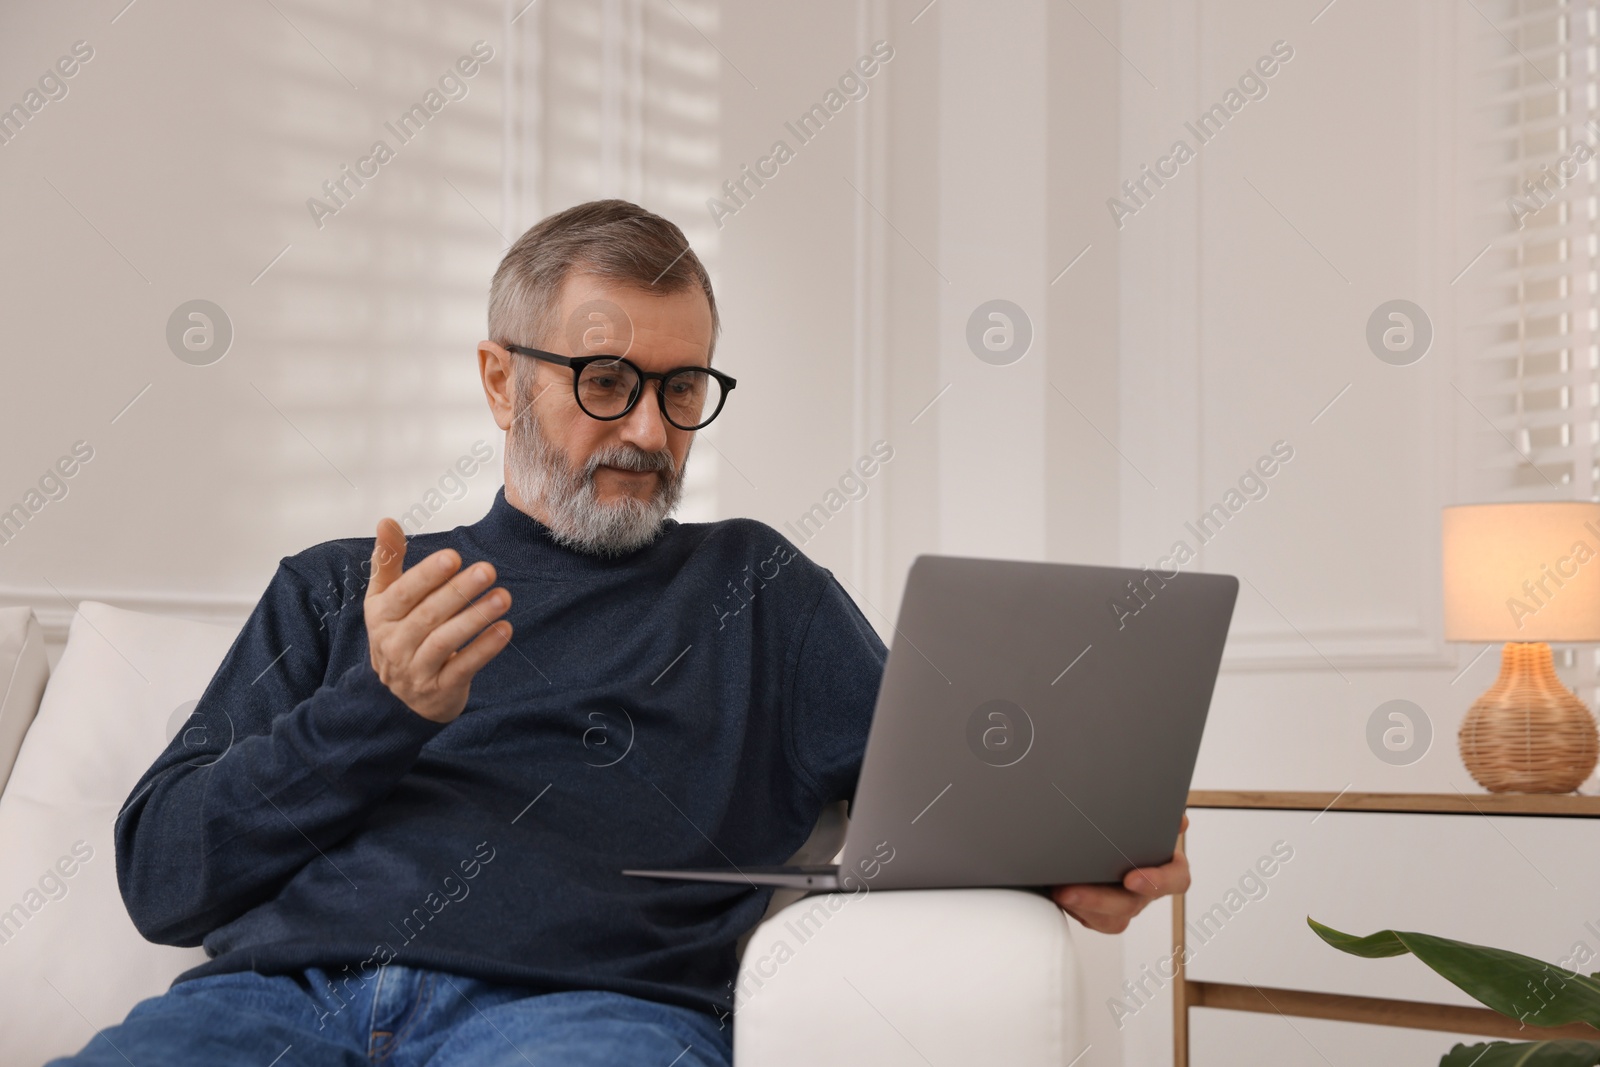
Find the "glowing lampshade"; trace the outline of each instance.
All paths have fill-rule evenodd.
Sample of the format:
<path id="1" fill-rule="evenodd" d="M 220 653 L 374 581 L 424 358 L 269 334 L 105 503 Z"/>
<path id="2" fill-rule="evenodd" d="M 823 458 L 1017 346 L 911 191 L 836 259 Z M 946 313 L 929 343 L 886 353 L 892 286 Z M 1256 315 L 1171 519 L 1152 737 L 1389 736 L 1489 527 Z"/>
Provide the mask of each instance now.
<path id="1" fill-rule="evenodd" d="M 1443 509 L 1444 618 L 1446 640 L 1481 642 L 1506 641 L 1583 642 L 1600 640 L 1600 502 L 1553 502 L 1468 505 Z"/>
<path id="2" fill-rule="evenodd" d="M 1600 502 L 1544 502 L 1456 506 L 1444 509 L 1442 531 L 1445 637 L 1453 641 L 1505 642 L 1499 679 L 1469 710 L 1458 737 L 1462 759 L 1475 780 L 1492 792 L 1571 792 L 1590 775 L 1600 754 L 1600 739 L 1588 708 L 1556 676 L 1547 642 L 1600 642 Z"/>

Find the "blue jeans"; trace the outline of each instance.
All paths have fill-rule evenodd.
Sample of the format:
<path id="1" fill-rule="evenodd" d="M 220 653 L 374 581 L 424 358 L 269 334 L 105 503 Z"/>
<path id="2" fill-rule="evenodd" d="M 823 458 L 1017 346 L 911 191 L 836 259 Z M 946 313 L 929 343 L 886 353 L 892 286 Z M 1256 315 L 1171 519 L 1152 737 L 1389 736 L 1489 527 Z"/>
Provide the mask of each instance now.
<path id="1" fill-rule="evenodd" d="M 523 988 L 480 981 L 442 972 L 389 964 L 366 982 L 345 972 L 338 986 L 329 987 L 333 976 L 314 968 L 295 975 L 269 976 L 246 972 L 190 979 L 135 1005 L 124 1022 L 100 1032 L 75 1056 L 52 1061 L 49 1066 L 176 1067 L 251 1064 L 275 1067 L 409 1067 L 426 1064 L 430 1067 L 599 1067 L 731 1067 L 731 1030 L 706 1013 L 609 992 L 577 991 L 537 994 Z"/>

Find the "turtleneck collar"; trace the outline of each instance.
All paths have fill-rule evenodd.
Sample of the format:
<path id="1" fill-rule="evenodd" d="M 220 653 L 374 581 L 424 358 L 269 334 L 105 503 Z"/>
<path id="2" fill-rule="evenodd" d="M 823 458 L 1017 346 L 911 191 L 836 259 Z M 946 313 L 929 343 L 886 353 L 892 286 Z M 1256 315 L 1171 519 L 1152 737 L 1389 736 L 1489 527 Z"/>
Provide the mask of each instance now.
<path id="1" fill-rule="evenodd" d="M 557 543 L 548 527 L 532 516 L 520 510 L 508 501 L 502 485 L 484 517 L 466 529 L 485 551 L 484 556 L 499 566 L 551 577 L 577 577 L 634 568 L 646 564 L 659 553 L 678 524 L 669 518 L 654 540 L 640 549 L 621 556 L 603 556 L 580 552 Z"/>

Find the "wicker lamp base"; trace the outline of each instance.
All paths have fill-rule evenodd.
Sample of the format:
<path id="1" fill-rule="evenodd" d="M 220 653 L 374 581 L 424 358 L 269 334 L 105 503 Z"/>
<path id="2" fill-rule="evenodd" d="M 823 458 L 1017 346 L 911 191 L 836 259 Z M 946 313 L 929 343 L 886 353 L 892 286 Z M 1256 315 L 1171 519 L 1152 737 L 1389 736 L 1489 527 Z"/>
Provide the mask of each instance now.
<path id="1" fill-rule="evenodd" d="M 1489 792 L 1572 793 L 1592 773 L 1600 756 L 1600 736 L 1588 707 L 1555 675 L 1549 645 L 1542 642 L 1504 644 L 1500 676 L 1469 710 L 1459 733 L 1460 755 L 1473 778 Z"/>

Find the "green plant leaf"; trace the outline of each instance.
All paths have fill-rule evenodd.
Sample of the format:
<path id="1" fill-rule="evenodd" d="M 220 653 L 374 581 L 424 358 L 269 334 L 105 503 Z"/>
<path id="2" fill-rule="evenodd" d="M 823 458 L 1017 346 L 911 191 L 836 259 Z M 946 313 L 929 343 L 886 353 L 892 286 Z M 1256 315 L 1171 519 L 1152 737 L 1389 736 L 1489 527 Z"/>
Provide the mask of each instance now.
<path id="1" fill-rule="evenodd" d="M 1308 916 L 1307 920 L 1312 929 L 1330 945 L 1350 954 L 1371 958 L 1383 958 L 1407 954 L 1411 951 L 1401 939 L 1399 933 L 1390 929 L 1363 937 L 1343 933 L 1319 923 Z"/>
<path id="2" fill-rule="evenodd" d="M 1579 1022 L 1600 1028 L 1600 982 L 1593 977 L 1568 972 L 1551 964 L 1512 952 L 1414 932 L 1385 930 L 1362 938 L 1336 931 L 1307 917 L 1308 924 L 1325 942 L 1342 951 L 1367 958 L 1383 958 L 1411 952 L 1429 967 L 1480 1002 L 1499 1013 L 1530 1026 L 1550 1027 Z"/>
<path id="3" fill-rule="evenodd" d="M 1577 1040 L 1532 1042 L 1495 1042 L 1469 1046 L 1459 1043 L 1441 1059 L 1439 1067 L 1593 1067 L 1600 1062 L 1600 1042 Z"/>

